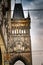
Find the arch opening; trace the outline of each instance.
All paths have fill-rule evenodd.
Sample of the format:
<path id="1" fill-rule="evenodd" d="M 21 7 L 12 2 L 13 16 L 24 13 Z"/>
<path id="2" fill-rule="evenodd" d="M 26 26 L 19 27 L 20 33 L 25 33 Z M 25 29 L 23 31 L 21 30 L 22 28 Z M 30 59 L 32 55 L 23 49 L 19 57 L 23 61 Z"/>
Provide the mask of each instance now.
<path id="1" fill-rule="evenodd" d="M 17 56 L 10 61 L 10 65 L 30 65 L 28 61 L 23 57 L 19 56 Z M 18 63 L 22 63 L 20 64 L 16 64 Z M 20 61 L 21 62 L 19 62 L 19 61 Z"/>

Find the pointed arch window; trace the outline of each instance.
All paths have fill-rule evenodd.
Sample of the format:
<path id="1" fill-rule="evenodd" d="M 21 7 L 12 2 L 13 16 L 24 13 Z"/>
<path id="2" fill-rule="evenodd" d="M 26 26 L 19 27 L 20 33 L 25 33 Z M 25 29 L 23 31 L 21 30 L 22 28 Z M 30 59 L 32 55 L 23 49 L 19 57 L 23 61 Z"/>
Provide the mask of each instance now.
<path id="1" fill-rule="evenodd" d="M 14 65 L 25 65 L 22 61 L 18 60 Z"/>

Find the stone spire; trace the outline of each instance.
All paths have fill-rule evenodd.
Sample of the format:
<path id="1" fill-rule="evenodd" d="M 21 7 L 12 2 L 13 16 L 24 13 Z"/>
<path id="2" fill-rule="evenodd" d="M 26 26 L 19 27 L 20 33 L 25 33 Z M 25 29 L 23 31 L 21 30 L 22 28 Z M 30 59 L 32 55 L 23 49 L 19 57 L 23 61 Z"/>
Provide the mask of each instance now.
<path id="1" fill-rule="evenodd" d="M 30 21 L 30 16 L 28 11 L 28 18 Z"/>
<path id="2" fill-rule="evenodd" d="M 24 15 L 22 5 L 21 3 L 16 3 L 14 8 L 13 19 L 19 19 L 24 18 Z"/>

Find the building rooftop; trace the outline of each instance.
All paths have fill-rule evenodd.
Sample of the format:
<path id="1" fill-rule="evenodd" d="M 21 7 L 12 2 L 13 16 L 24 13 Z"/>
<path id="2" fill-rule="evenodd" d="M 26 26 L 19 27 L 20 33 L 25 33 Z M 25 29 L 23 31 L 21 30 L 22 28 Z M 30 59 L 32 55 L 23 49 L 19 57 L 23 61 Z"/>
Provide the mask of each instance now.
<path id="1" fill-rule="evenodd" d="M 21 3 L 16 3 L 14 8 L 13 19 L 20 19 L 24 18 L 24 15 L 22 5 Z"/>

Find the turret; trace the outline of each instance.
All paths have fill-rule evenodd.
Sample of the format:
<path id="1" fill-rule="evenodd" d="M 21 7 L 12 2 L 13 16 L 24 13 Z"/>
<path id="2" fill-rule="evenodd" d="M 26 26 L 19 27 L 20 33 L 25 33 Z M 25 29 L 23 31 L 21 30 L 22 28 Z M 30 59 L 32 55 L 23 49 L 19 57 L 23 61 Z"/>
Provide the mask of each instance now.
<path id="1" fill-rule="evenodd" d="M 30 16 L 28 11 L 28 18 L 30 21 Z"/>

